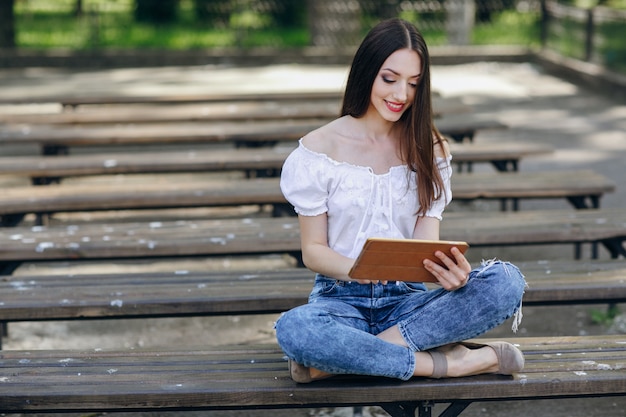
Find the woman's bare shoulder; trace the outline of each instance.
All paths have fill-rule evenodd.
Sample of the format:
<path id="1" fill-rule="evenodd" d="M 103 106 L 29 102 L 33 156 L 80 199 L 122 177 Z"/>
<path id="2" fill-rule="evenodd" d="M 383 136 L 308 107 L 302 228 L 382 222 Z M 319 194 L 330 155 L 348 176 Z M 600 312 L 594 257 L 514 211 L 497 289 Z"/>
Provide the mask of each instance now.
<path id="1" fill-rule="evenodd" d="M 331 154 L 336 145 L 340 135 L 341 127 L 343 123 L 341 118 L 332 121 L 306 134 L 302 139 L 302 144 L 308 149 L 315 152 L 327 154 Z"/>
<path id="2" fill-rule="evenodd" d="M 436 157 L 442 158 L 446 158 L 451 155 L 450 146 L 448 140 L 443 136 L 439 138 L 437 137 L 434 138 L 434 152 Z"/>

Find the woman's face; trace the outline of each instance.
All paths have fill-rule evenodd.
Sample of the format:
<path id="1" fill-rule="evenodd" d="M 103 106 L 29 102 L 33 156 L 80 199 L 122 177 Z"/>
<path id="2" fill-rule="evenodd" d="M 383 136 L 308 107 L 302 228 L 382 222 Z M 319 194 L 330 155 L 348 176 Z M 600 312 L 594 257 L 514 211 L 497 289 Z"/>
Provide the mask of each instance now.
<path id="1" fill-rule="evenodd" d="M 385 60 L 374 81 L 371 94 L 369 107 L 367 113 L 377 112 L 383 119 L 390 122 L 394 122 L 398 121 L 404 112 L 410 107 L 414 100 L 420 75 L 421 60 L 418 54 L 413 50 L 407 48 L 398 50 L 393 53 Z"/>

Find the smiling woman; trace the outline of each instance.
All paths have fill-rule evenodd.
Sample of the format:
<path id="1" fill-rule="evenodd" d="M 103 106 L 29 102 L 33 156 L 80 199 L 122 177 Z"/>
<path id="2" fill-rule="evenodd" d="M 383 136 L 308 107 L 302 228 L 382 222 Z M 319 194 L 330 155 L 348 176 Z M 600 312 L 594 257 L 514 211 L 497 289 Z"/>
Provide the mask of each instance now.
<path id="1" fill-rule="evenodd" d="M 303 263 L 317 275 L 308 303 L 285 313 L 276 323 L 277 340 L 288 357 L 291 376 L 297 382 L 305 383 L 339 374 L 355 374 L 390 377 L 406 380 L 414 376 L 464 376 L 485 373 L 510 374 L 521 370 L 525 361 L 521 352 L 507 342 L 471 346 L 461 341 L 477 336 L 498 325 L 518 312 L 525 283 L 520 271 L 509 263 L 491 261 L 473 270 L 462 252 L 455 246 L 449 256 L 441 251 L 433 252 L 441 264 L 425 259 L 422 266 L 435 277 L 441 288 L 429 291 L 422 283 L 392 281 L 387 278 L 353 279 L 349 273 L 368 238 L 439 240 L 439 226 L 444 209 L 450 201 L 451 158 L 447 144 L 433 123 L 431 98 L 429 53 L 424 38 L 414 25 L 399 19 L 389 19 L 378 24 L 368 33 L 355 54 L 348 78 L 340 117 L 304 136 L 283 164 L 280 189 L 298 214 Z"/>

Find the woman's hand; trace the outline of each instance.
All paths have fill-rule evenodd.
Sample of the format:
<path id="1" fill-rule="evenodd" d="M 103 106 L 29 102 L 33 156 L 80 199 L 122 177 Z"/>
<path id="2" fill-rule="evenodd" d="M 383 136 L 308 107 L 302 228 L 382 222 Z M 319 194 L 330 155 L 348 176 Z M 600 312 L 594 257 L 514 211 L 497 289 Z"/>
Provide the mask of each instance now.
<path id="1" fill-rule="evenodd" d="M 449 291 L 453 291 L 463 287 L 467 282 L 472 267 L 464 255 L 458 248 L 454 247 L 451 250 L 454 260 L 439 250 L 434 255 L 442 261 L 445 267 L 439 265 L 429 260 L 424 260 L 423 264 L 426 270 L 433 274 L 443 288 Z"/>

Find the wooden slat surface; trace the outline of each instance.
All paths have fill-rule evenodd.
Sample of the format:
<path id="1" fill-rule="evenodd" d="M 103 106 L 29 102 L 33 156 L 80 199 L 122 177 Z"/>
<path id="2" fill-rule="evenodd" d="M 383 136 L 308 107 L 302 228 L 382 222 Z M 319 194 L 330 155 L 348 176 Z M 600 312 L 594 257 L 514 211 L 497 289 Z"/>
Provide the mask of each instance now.
<path id="1" fill-rule="evenodd" d="M 277 147 L 197 150 L 164 152 L 107 153 L 48 156 L 20 156 L 0 158 L 0 174 L 11 175 L 23 175 L 31 177 L 56 177 L 90 175 L 137 173 L 181 172 L 234 170 L 281 169 L 286 157 L 293 147 Z M 450 143 L 454 162 L 499 162 L 518 161 L 524 157 L 549 153 L 554 150 L 547 146 L 522 143 L 503 143 L 483 145 L 479 144 L 462 144 Z"/>
<path id="2" fill-rule="evenodd" d="M 133 273 L 37 276 L 33 275 L 0 276 L 0 292 L 2 299 L 0 306 L 0 321 L 54 320 L 123 317 L 167 317 L 193 315 L 256 314 L 279 313 L 305 303 L 313 284 L 314 274 L 305 268 L 287 268 L 289 269 L 204 272 L 176 271 L 157 273 Z M 555 261 L 525 262 L 516 264 L 525 276 L 529 286 L 524 295 L 524 306 L 541 305 L 626 302 L 626 264 L 620 260 L 610 261 Z"/>
<path id="3" fill-rule="evenodd" d="M 514 376 L 483 375 L 474 377 L 441 379 L 415 378 L 405 382 L 381 378 L 351 377 L 337 377 L 306 385 L 295 384 L 289 377 L 283 353 L 275 346 L 225 347 L 210 349 L 205 347 L 178 349 L 109 351 L 98 349 L 87 351 L 5 351 L 0 353 L 0 412 L 7 413 L 23 411 L 82 411 L 176 409 L 260 408 L 371 405 L 411 401 L 448 402 L 454 400 L 504 400 L 623 395 L 626 390 L 626 336 L 604 336 L 600 337 L 523 338 L 510 340 L 520 346 L 526 357 L 526 369 Z"/>
<path id="4" fill-rule="evenodd" d="M 20 124 L 0 126 L 0 144 L 33 144 L 71 146 L 119 145 L 154 143 L 198 143 L 243 141 L 252 142 L 296 140 L 330 120 L 328 119 L 304 119 L 292 120 L 279 120 L 247 122 L 223 122 L 217 123 L 205 122 L 151 123 L 133 124 L 57 126 Z M 505 128 L 503 124 L 493 119 L 479 118 L 472 115 L 449 115 L 437 120 L 436 125 L 443 134 L 453 136 L 460 135 L 464 136 L 471 135 L 478 130 L 484 129 Z"/>
<path id="5" fill-rule="evenodd" d="M 69 124 L 147 123 L 162 122 L 230 121 L 271 120 L 309 118 L 329 118 L 338 116 L 340 109 L 340 101 L 336 99 L 292 102 L 268 101 L 254 101 L 248 102 L 242 101 L 196 104 L 125 106 L 90 107 L 56 113 L 40 114 L 14 114 L 0 115 L 0 121 L 7 123 L 60 125 Z"/>
<path id="6" fill-rule="evenodd" d="M 199 143 L 245 141 L 272 141 L 295 140 L 324 124 L 324 120 L 307 120 L 273 121 L 259 121 L 252 123 L 231 122 L 211 123 L 176 123 L 126 124 L 99 126 L 70 126 L 64 127 L 54 126 L 22 125 L 10 125 L 0 129 L 0 143 L 34 143 L 47 145 L 80 146 L 120 145 L 156 143 Z"/>
<path id="7" fill-rule="evenodd" d="M 43 96 L 37 97 L 30 96 L 20 100 L 14 98 L 0 101 L 4 104 L 57 103 L 64 106 L 99 105 L 138 104 L 155 104 L 214 103 L 252 101 L 282 101 L 339 100 L 343 93 L 338 90 L 320 91 L 259 92 L 245 93 L 205 93 L 199 94 L 135 95 L 107 94 L 98 95 L 88 94 Z"/>
<path id="8" fill-rule="evenodd" d="M 133 182 L 125 183 L 81 184 L 54 184 L 46 186 L 33 186 L 6 188 L 0 198 L 0 214 L 49 213 L 68 211 L 90 211 L 120 209 L 141 209 L 187 207 L 229 206 L 252 204 L 282 204 L 287 203 L 280 189 L 278 178 L 235 180 L 216 182 L 183 182 L 175 178 L 160 178 L 162 180 L 142 183 Z M 571 171 L 499 173 L 489 173 L 454 175 L 452 181 L 453 195 L 455 200 L 498 199 L 562 198 L 581 197 L 600 197 L 605 193 L 615 191 L 615 185 L 611 180 L 591 170 Z"/>
<path id="9" fill-rule="evenodd" d="M 474 173 L 452 176 L 453 198 L 463 200 L 503 198 L 558 198 L 576 196 L 601 195 L 605 193 L 615 191 L 615 183 L 607 177 L 591 170 L 569 170 L 565 171 L 541 171 L 506 173 Z"/>
<path id="10" fill-rule="evenodd" d="M 237 100 L 231 101 L 209 102 L 198 104 L 167 103 L 144 105 L 90 106 L 71 111 L 65 111 L 58 113 L 36 114 L 0 114 L 0 122 L 9 123 L 42 124 L 95 124 L 118 123 L 142 123 L 165 122 L 251 120 L 314 118 L 331 118 L 339 116 L 341 104 L 339 98 L 307 100 L 305 96 L 303 100 L 275 101 L 265 100 L 249 101 Z M 435 115 L 470 112 L 470 108 L 457 98 L 433 97 L 433 104 Z"/>
<path id="11" fill-rule="evenodd" d="M 240 219 L 137 222 L 109 224 L 88 224 L 46 227 L 17 227 L 0 229 L 0 260 L 6 261 L 139 258 L 178 256 L 198 256 L 276 253 L 300 253 L 299 225 L 296 218 L 277 218 L 244 218 Z M 624 250 L 622 243 L 626 237 L 626 212 L 622 209 L 590 209 L 586 210 L 538 210 L 502 213 L 448 213 L 441 225 L 441 238 L 445 240 L 463 240 L 474 246 L 491 246 L 594 242 L 603 241 L 619 242 L 622 255 Z"/>

